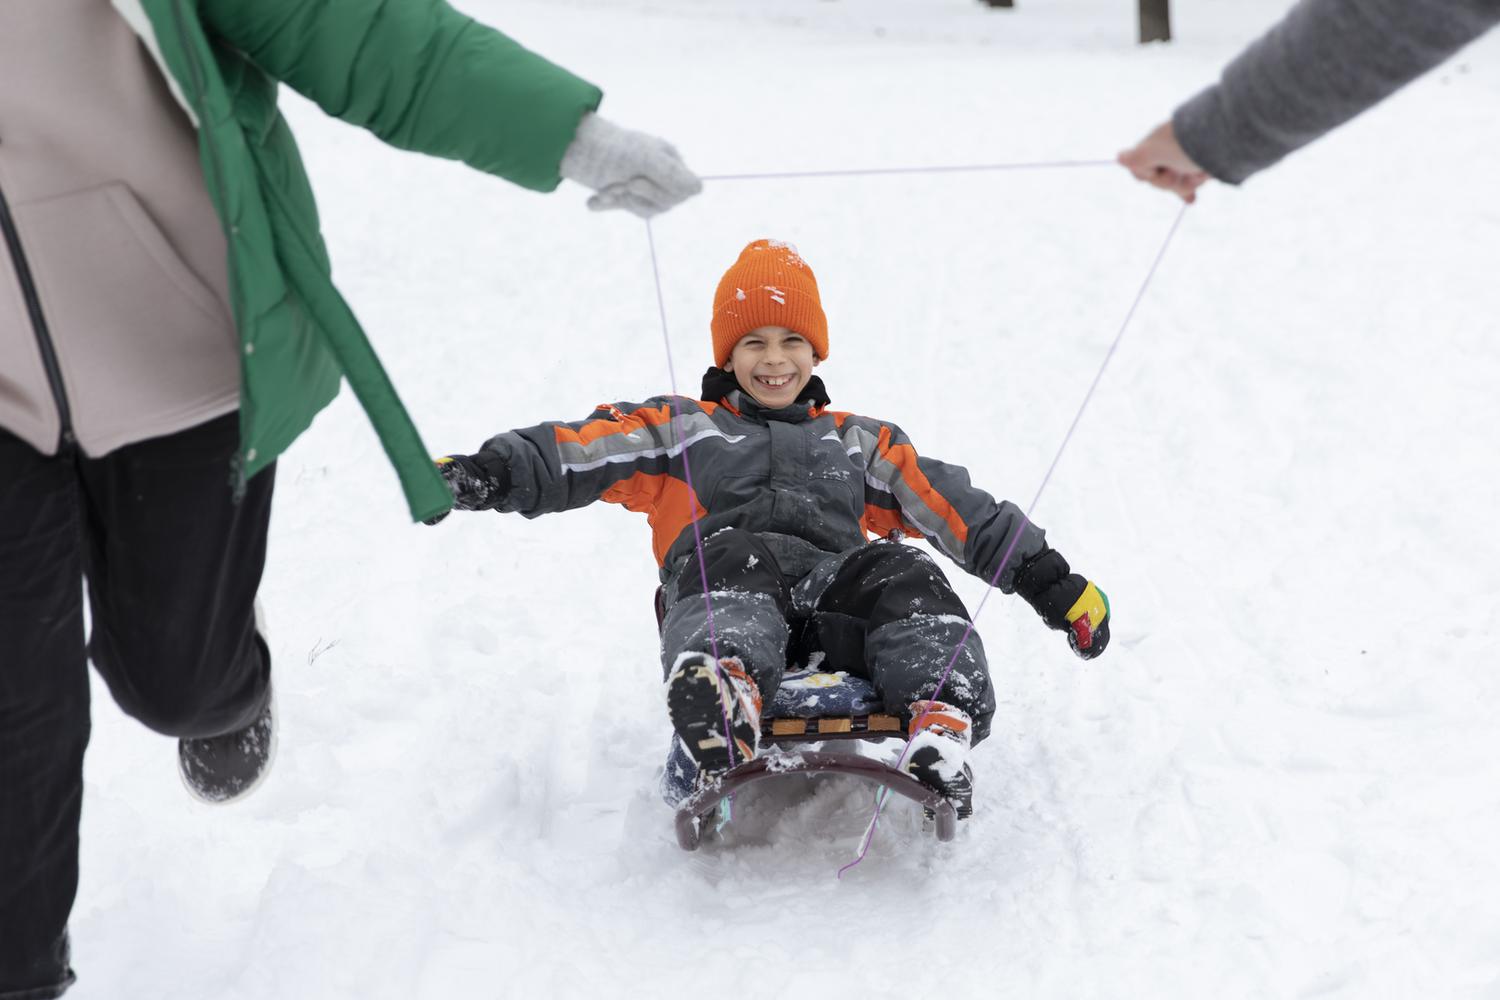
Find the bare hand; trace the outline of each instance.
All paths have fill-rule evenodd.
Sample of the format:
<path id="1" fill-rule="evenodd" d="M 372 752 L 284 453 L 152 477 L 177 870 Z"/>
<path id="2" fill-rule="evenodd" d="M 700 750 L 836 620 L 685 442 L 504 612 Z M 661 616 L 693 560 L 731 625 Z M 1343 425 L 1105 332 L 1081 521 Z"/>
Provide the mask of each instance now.
<path id="1" fill-rule="evenodd" d="M 1185 153 L 1176 138 L 1172 125 L 1169 121 L 1161 124 L 1134 147 L 1118 154 L 1117 160 L 1137 178 L 1161 189 L 1172 191 L 1189 203 L 1195 202 L 1197 189 L 1211 177 Z"/>

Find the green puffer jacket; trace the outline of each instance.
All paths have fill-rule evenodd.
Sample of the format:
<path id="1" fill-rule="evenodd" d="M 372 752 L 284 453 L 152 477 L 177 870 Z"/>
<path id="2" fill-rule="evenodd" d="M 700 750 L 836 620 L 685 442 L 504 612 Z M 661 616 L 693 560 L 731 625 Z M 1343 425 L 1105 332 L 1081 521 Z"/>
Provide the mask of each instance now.
<path id="1" fill-rule="evenodd" d="M 231 303 L 242 345 L 241 476 L 253 476 L 289 446 L 348 379 L 395 467 L 414 519 L 430 517 L 451 507 L 451 497 L 360 325 L 333 284 L 314 199 L 291 132 L 275 105 L 278 79 L 345 121 L 366 127 L 391 145 L 460 161 L 534 190 L 553 190 L 561 180 L 557 169 L 580 119 L 602 99 L 600 90 L 452 9 L 444 0 L 112 0 L 164 67 L 195 118 L 207 186 L 228 238 Z"/>

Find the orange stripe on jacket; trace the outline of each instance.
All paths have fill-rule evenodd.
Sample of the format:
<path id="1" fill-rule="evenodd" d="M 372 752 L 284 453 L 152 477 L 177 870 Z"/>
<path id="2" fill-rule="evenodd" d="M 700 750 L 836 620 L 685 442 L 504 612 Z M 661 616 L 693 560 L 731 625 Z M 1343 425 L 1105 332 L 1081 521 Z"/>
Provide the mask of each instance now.
<path id="1" fill-rule="evenodd" d="M 611 411 L 611 417 L 592 420 L 585 423 L 577 431 L 564 425 L 558 425 L 554 427 L 555 440 L 560 443 L 571 443 L 585 446 L 600 438 L 615 434 L 629 433 L 642 427 L 655 427 L 669 422 L 673 416 L 671 407 L 643 408 L 628 414 L 611 405 L 605 404 L 598 408 Z"/>
<path id="2" fill-rule="evenodd" d="M 659 566 L 664 564 L 665 557 L 673 542 L 692 522 L 695 508 L 700 519 L 708 514 L 684 482 L 667 474 L 651 474 L 639 472 L 612 486 L 602 494 L 601 499 L 607 502 L 620 504 L 632 511 L 646 513 L 653 533 L 653 553 Z"/>
<path id="3" fill-rule="evenodd" d="M 912 538 L 923 538 L 922 534 L 906 523 L 899 511 L 867 504 L 860 522 L 867 536 L 890 537 L 893 532 L 898 532 L 904 536 Z"/>
<path id="4" fill-rule="evenodd" d="M 890 443 L 891 429 L 882 425 L 878 441 L 878 448 L 882 457 L 896 465 L 900 471 L 904 482 L 931 510 L 944 520 L 959 543 L 967 543 L 968 526 L 945 497 L 935 489 L 919 468 L 917 452 L 909 445 L 894 445 Z"/>
<path id="5" fill-rule="evenodd" d="M 628 433 L 643 427 L 656 427 L 670 422 L 675 416 L 671 404 L 652 408 L 641 408 L 628 414 L 613 404 L 602 404 L 595 409 L 608 410 L 610 417 L 587 421 L 577 432 L 568 426 L 559 425 L 554 428 L 555 438 L 559 443 L 570 443 L 585 445 L 608 435 Z M 710 415 L 719 407 L 716 403 L 697 402 L 703 414 Z"/>

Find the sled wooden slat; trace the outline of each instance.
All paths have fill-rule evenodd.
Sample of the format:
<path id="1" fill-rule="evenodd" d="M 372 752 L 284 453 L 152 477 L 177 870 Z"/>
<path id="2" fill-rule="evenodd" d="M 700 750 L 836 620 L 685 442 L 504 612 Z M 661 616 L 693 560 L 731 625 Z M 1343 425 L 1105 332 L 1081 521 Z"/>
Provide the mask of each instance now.
<path id="1" fill-rule="evenodd" d="M 903 732 L 900 720 L 895 716 L 877 713 L 869 715 L 802 718 L 775 718 L 762 720 L 762 742 L 790 742 L 847 739 L 881 739 L 900 736 Z"/>

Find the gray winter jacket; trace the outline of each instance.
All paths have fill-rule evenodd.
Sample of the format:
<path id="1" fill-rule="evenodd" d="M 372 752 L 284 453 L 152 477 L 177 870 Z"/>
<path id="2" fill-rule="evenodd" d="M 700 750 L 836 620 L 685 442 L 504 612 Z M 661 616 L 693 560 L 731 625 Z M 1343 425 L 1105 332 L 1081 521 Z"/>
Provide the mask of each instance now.
<path id="1" fill-rule="evenodd" d="M 1178 108 L 1171 119 L 1178 142 L 1191 158 L 1221 182 L 1238 183 L 1350 119 L 1440 63 L 1500 22 L 1500 0 L 1302 0 L 1286 17 L 1227 66 L 1220 81 Z"/>
<path id="2" fill-rule="evenodd" d="M 827 409 L 815 400 L 769 412 L 736 389 L 717 403 L 661 396 L 639 404 L 604 404 L 586 421 L 552 422 L 495 436 L 483 447 L 502 456 L 510 468 L 511 487 L 498 509 L 535 517 L 604 500 L 647 514 L 654 536 L 654 551 L 665 581 L 694 548 L 693 513 L 695 506 L 702 536 L 730 527 L 754 531 L 766 541 L 786 576 L 795 580 L 827 557 L 896 531 L 908 537 L 923 537 L 965 569 L 988 583 L 1004 563 L 996 585 L 1004 592 L 1013 592 L 1017 568 L 1046 548 L 1044 531 L 1028 522 L 1020 509 L 973 486 L 965 469 L 918 455 L 901 428 L 888 422 Z M 815 378 L 809 388 L 821 394 L 821 383 Z"/>

